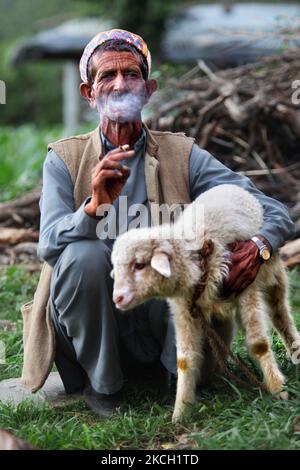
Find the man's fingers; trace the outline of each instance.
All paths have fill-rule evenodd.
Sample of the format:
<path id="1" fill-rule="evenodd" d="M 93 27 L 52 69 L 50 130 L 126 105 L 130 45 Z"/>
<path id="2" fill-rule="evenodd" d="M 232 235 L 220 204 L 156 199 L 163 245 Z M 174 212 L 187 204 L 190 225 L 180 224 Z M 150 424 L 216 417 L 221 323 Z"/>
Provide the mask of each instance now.
<path id="1" fill-rule="evenodd" d="M 111 178 L 115 178 L 115 179 L 123 177 L 123 174 L 117 170 L 110 170 L 106 169 L 108 170 L 102 170 L 101 175 L 101 179 L 105 180 L 106 179 Z"/>
<path id="2" fill-rule="evenodd" d="M 102 169 L 117 169 L 121 171 L 122 171 L 123 167 L 123 165 L 117 161 L 107 160 L 103 163 Z"/>
<path id="3" fill-rule="evenodd" d="M 124 166 L 120 169 L 116 168 L 109 168 L 101 169 L 101 171 L 99 171 L 98 175 L 95 176 L 94 179 L 99 180 L 104 180 L 108 178 L 118 178 L 123 181 L 127 180 L 130 174 L 130 169 Z"/>
<path id="4" fill-rule="evenodd" d="M 230 255 L 231 264 L 233 265 L 237 265 L 241 263 L 242 262 L 244 267 L 245 264 L 247 264 L 247 259 L 249 262 L 250 263 L 252 259 L 253 261 L 253 254 L 251 254 L 247 252 L 238 252 Z"/>
<path id="5" fill-rule="evenodd" d="M 127 179 L 129 176 L 131 172 L 129 167 L 123 166 L 121 170 L 123 177 Z"/>
<path id="6" fill-rule="evenodd" d="M 135 151 L 133 150 L 131 151 L 121 152 L 119 151 L 118 153 L 109 155 L 107 154 L 107 159 L 113 161 L 118 161 L 120 160 L 132 158 L 135 155 Z M 104 157 L 105 158 L 106 160 L 106 157 Z"/>
<path id="7" fill-rule="evenodd" d="M 238 242 L 233 242 L 227 245 L 226 246 L 227 249 L 231 251 L 234 251 L 234 248 L 237 246 Z"/>
<path id="8" fill-rule="evenodd" d="M 126 158 L 130 155 L 131 156 L 135 154 L 135 151 L 133 150 L 129 150 L 129 145 L 123 145 L 125 146 L 120 146 L 108 152 L 103 158 L 114 158 L 117 156 L 122 156 Z M 124 148 L 124 150 L 121 149 Z"/>
<path id="9" fill-rule="evenodd" d="M 244 282 L 241 286 L 237 287 L 236 292 L 235 290 L 236 294 L 239 294 L 243 292 L 253 281 L 247 280 L 247 282 Z"/>
<path id="10" fill-rule="evenodd" d="M 115 162 L 119 163 L 122 160 L 131 158 L 135 155 L 134 151 L 123 152 L 119 150 L 118 149 L 118 153 L 112 154 L 109 153 L 99 162 L 97 164 L 92 170 L 92 178 L 97 176 L 101 170 L 105 168 L 109 168 L 110 162 Z"/>
<path id="11" fill-rule="evenodd" d="M 123 172 L 125 168 L 126 171 L 130 169 L 124 165 L 123 165 L 118 161 L 121 159 L 114 160 L 108 159 L 104 159 L 106 160 L 101 161 L 99 166 L 95 166 L 92 172 L 92 178 L 94 178 L 98 176 L 100 172 L 101 171 L 105 169 L 110 169 L 110 168 L 119 170 L 122 172 Z"/>

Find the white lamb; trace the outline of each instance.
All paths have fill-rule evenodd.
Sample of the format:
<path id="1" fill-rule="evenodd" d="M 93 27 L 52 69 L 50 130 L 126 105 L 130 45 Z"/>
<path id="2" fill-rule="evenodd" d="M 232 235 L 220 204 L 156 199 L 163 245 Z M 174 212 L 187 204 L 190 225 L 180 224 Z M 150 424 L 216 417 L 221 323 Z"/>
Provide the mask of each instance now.
<path id="1" fill-rule="evenodd" d="M 114 285 L 113 299 L 117 307 L 122 310 L 128 310 L 151 298 L 166 298 L 171 308 L 175 324 L 177 351 L 177 390 L 173 422 L 180 420 L 187 404 L 194 402 L 196 387 L 203 358 L 203 346 L 204 336 L 198 319 L 191 316 L 191 302 L 197 285 L 203 284 L 202 291 L 195 303 L 210 324 L 216 317 L 219 321 L 233 322 L 237 311 L 240 316 L 245 331 L 247 347 L 257 360 L 262 370 L 267 389 L 280 398 L 287 398 L 287 393 L 283 391 L 284 377 L 280 371 L 271 348 L 266 325 L 267 314 L 281 336 L 288 350 L 292 354 L 294 342 L 300 339 L 290 313 L 288 298 L 288 282 L 286 273 L 277 251 L 270 259 L 262 265 L 255 281 L 239 295 L 223 300 L 217 295 L 228 271 L 228 252 L 225 245 L 238 240 L 247 240 L 259 232 L 263 222 L 263 210 L 257 199 L 248 192 L 235 185 L 219 185 L 202 194 L 186 209 L 173 226 L 173 233 L 170 232 L 170 225 L 162 225 L 149 228 L 133 229 L 122 235 L 115 242 L 112 254 Z M 193 231 L 192 219 L 202 211 L 200 203 L 204 205 L 204 232 L 199 224 L 194 231 L 194 237 L 189 236 Z"/>

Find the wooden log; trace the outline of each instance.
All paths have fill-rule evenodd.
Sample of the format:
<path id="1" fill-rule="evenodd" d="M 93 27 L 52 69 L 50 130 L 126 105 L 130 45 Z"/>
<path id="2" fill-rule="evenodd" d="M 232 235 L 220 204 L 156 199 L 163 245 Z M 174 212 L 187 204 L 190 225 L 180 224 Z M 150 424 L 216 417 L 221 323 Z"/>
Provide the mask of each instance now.
<path id="1" fill-rule="evenodd" d="M 15 331 L 16 329 L 16 323 L 9 320 L 1 319 L 0 320 L 0 331 Z"/>
<path id="2" fill-rule="evenodd" d="M 38 240 L 39 236 L 39 232 L 31 230 L 32 229 L 20 229 L 14 228 L 0 227 L 0 244 L 16 245 L 17 244 L 21 242 L 39 241 Z"/>

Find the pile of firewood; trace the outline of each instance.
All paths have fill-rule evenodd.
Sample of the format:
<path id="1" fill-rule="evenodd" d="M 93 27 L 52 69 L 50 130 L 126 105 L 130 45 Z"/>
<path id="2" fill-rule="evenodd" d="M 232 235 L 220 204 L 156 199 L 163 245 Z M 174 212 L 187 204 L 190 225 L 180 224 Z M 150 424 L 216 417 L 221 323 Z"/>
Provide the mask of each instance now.
<path id="1" fill-rule="evenodd" d="M 40 213 L 39 206 L 40 190 L 36 189 L 10 202 L 0 204 L 0 265 L 25 264 L 29 270 L 35 270 L 40 268 L 40 261 L 37 257 L 37 244 L 39 236 L 39 227 Z"/>
<path id="2" fill-rule="evenodd" d="M 207 150 L 225 165 L 238 173 L 250 177 L 257 187 L 266 194 L 279 200 L 288 206 L 292 218 L 296 224 L 296 237 L 300 238 L 300 49 L 288 51 L 279 56 L 266 58 L 259 62 L 217 72 L 210 69 L 207 64 L 200 60 L 197 65 L 180 79 L 170 80 L 168 85 L 154 99 L 147 122 L 149 127 L 156 130 L 183 132 L 195 138 L 196 143 Z M 297 259 L 300 263 L 300 251 L 297 244 L 298 255 Z"/>
<path id="3" fill-rule="evenodd" d="M 210 69 L 202 60 L 190 71 L 179 79 L 170 81 L 166 88 L 154 95 L 147 124 L 152 129 L 184 133 L 195 138 L 196 143 L 206 149 L 228 167 L 239 173 L 250 177 L 259 189 L 287 205 L 297 228 L 296 238 L 300 238 L 300 103 L 300 50 L 286 52 L 280 56 L 266 58 L 260 62 L 216 72 Z M 15 201 L 0 205 L 0 264 L 11 264 L 24 261 L 34 261 L 34 254 L 38 238 L 39 220 L 39 210 L 38 203 L 40 191 L 36 190 Z M 288 266 L 300 263 L 300 250 L 299 243 L 293 243 L 284 256 Z"/>

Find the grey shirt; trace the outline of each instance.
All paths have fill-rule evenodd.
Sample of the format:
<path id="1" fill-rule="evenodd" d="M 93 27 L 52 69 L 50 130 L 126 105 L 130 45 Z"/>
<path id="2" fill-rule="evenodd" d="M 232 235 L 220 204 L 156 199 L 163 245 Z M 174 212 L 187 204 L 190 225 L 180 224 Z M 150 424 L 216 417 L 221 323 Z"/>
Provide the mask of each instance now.
<path id="1" fill-rule="evenodd" d="M 98 239 L 96 230 L 99 219 L 90 216 L 85 212 L 84 207 L 89 201 L 90 197 L 85 200 L 77 210 L 75 210 L 73 194 L 73 186 L 69 172 L 64 162 L 54 151 L 50 150 L 47 155 L 43 168 L 43 186 L 40 201 L 41 220 L 40 225 L 40 235 L 38 247 L 38 256 L 46 261 L 53 267 L 67 244 L 82 239 Z M 190 196 L 192 200 L 205 191 L 216 185 L 225 184 L 236 184 L 252 193 L 264 207 L 264 223 L 260 232 L 269 242 L 275 251 L 294 235 L 295 227 L 289 216 L 287 208 L 278 201 L 263 194 L 247 177 L 241 176 L 227 168 L 209 153 L 194 144 L 191 151 L 189 165 Z M 144 158 L 146 143 L 146 135 L 144 131 L 142 135 L 135 145 L 135 156 L 124 163 L 131 168 L 131 173 L 125 185 L 121 194 L 128 196 L 128 208 L 132 204 L 136 203 L 148 205 L 144 171 Z M 101 134 L 106 152 L 115 147 Z M 118 198 L 114 203 L 114 207 L 118 212 Z"/>

